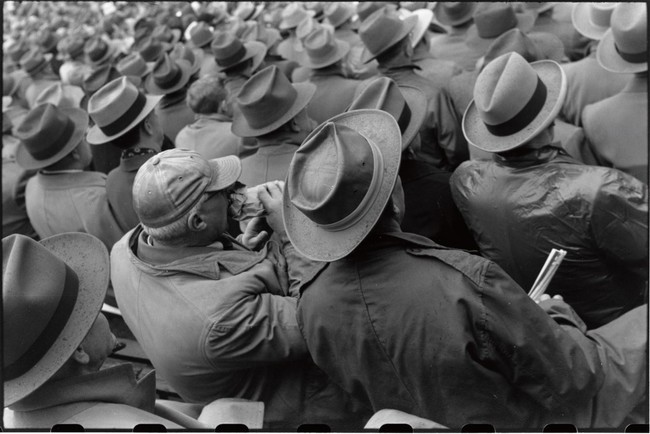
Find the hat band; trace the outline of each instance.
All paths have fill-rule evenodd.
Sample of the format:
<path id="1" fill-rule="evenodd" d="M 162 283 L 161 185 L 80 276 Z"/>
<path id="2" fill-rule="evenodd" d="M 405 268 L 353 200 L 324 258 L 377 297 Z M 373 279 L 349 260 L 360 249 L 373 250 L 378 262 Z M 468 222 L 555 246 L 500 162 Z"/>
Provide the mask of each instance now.
<path id="1" fill-rule="evenodd" d="M 648 54 L 648 50 L 638 53 L 627 53 L 620 50 L 618 46 L 614 44 L 616 51 L 620 56 L 624 60 L 631 63 L 642 63 L 647 62 Z"/>
<path id="2" fill-rule="evenodd" d="M 485 124 L 485 125 L 489 132 L 496 136 L 502 137 L 511 135 L 520 131 L 528 125 L 539 114 L 545 103 L 547 95 L 547 88 L 539 77 L 538 78 L 536 89 L 527 103 L 513 118 L 501 124 L 493 125 Z"/>
<path id="3" fill-rule="evenodd" d="M 222 58 L 215 58 L 216 63 L 220 66 L 223 67 L 233 66 L 235 64 L 245 56 L 246 52 L 246 48 L 242 43 L 237 50 L 232 54 L 226 57 Z"/>
<path id="4" fill-rule="evenodd" d="M 66 122 L 64 127 L 56 140 L 47 146 L 37 150 L 33 150 L 28 147 L 28 150 L 34 159 L 43 160 L 50 158 L 60 151 L 73 135 L 75 128 L 74 122 L 68 118 L 66 118 Z"/>
<path id="5" fill-rule="evenodd" d="M 28 69 L 25 69 L 25 70 L 29 75 L 37 70 L 47 62 L 44 57 L 43 59 L 42 57 L 41 61 L 33 65 Z"/>
<path id="6" fill-rule="evenodd" d="M 411 111 L 409 105 L 405 102 L 403 109 L 397 122 L 401 132 L 405 131 L 408 126 L 411 119 Z"/>
<path id="7" fill-rule="evenodd" d="M 19 358 L 9 365 L 3 368 L 4 381 L 12 380 L 24 374 L 34 367 L 39 360 L 43 357 L 56 341 L 66 324 L 74 308 L 78 293 L 79 283 L 77 275 L 69 266 L 65 265 L 66 269 L 66 274 L 64 286 L 59 302 L 50 320 L 44 328 L 42 333 L 37 337 L 31 345 Z"/>
<path id="8" fill-rule="evenodd" d="M 384 166 L 383 157 L 377 146 L 370 140 L 367 137 L 363 136 L 370 146 L 372 152 L 374 165 L 372 178 L 366 194 L 357 207 L 347 216 L 337 222 L 326 224 L 318 224 L 319 227 L 325 230 L 333 232 L 341 231 L 350 228 L 361 220 L 365 215 L 367 210 L 371 207 L 375 200 L 382 184 L 384 173 Z"/>
<path id="9" fill-rule="evenodd" d="M 161 77 L 155 77 L 154 80 L 156 84 L 160 87 L 164 89 L 172 87 L 177 84 L 180 79 L 182 75 L 181 69 L 177 66 L 175 66 L 173 75 L 169 76 Z"/>
<path id="10" fill-rule="evenodd" d="M 136 99 L 128 110 L 113 122 L 104 126 L 99 126 L 100 130 L 107 136 L 111 136 L 118 133 L 128 126 L 131 122 L 143 109 L 146 103 L 146 97 L 139 91 Z"/>
<path id="11" fill-rule="evenodd" d="M 91 61 L 96 62 L 102 59 L 106 54 L 108 50 L 108 45 L 104 44 L 100 47 L 100 51 L 95 51 L 90 53 L 92 54 L 88 57 L 90 57 Z"/>

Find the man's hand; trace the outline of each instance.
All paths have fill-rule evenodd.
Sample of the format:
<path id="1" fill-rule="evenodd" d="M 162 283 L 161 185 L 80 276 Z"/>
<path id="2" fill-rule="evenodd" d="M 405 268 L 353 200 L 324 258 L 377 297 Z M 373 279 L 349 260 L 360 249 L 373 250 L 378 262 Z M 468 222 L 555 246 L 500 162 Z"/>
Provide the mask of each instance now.
<path id="1" fill-rule="evenodd" d="M 248 248 L 252 250 L 258 250 L 269 238 L 269 234 L 267 230 L 268 226 L 264 218 L 260 217 L 255 217 L 249 221 L 249 222 L 242 237 L 242 243 Z"/>
<path id="2" fill-rule="evenodd" d="M 282 206 L 284 183 L 283 181 L 272 181 L 265 184 L 258 186 L 258 197 L 267 212 L 266 220 L 271 229 L 283 238 L 287 238 L 286 237 L 282 216 Z"/>
<path id="3" fill-rule="evenodd" d="M 551 299 L 551 297 L 549 294 L 543 294 L 538 298 L 534 300 L 534 301 L 539 304 L 540 302 L 545 301 Z M 554 295 L 552 298 L 558 300 L 563 301 L 563 297 L 562 296 L 558 294 L 559 295 Z"/>

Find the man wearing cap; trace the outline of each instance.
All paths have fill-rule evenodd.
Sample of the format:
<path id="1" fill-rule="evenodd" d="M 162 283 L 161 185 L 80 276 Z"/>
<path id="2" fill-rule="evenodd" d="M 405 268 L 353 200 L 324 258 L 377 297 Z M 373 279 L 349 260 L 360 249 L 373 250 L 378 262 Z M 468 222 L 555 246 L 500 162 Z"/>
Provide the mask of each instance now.
<path id="1" fill-rule="evenodd" d="M 456 63 L 462 70 L 470 71 L 475 69 L 476 62 L 481 55 L 468 47 L 465 42 L 468 29 L 473 23 L 473 14 L 477 4 L 476 2 L 437 2 L 433 10 L 436 18 L 439 22 L 448 27 L 449 31 L 445 34 L 432 37 L 430 44 L 430 52 L 436 59 L 452 61 Z"/>
<path id="2" fill-rule="evenodd" d="M 584 163 L 616 168 L 648 184 L 648 104 L 647 7 L 646 3 L 621 3 L 613 10 L 611 18 L 611 27 L 604 35 L 598 46 L 597 57 L 600 66 L 611 72 L 629 77 L 627 86 L 618 94 L 585 107 L 581 118 L 588 146 L 580 150 L 579 155 Z"/>
<path id="3" fill-rule="evenodd" d="M 140 168 L 134 183 L 134 207 L 141 223 L 117 244 L 111 254 L 112 280 L 118 303 L 127 324 L 158 371 L 187 402 L 207 403 L 218 398 L 231 397 L 265 402 L 264 428 L 293 429 L 301 423 L 328 423 L 332 427 L 359 426 L 361 409 L 325 377 L 311 362 L 296 323 L 295 314 L 298 293 L 293 290 L 313 270 L 313 264 L 295 252 L 284 231 L 280 214 L 282 184 L 273 182 L 258 188 L 259 198 L 267 216 L 266 221 L 275 234 L 269 242 L 262 216 L 253 219 L 242 236 L 235 239 L 227 234 L 231 192 L 241 172 L 240 159 L 232 156 L 207 161 L 194 151 L 176 149 L 163 152 L 149 160 Z M 347 421 L 353 425 L 338 425 Z"/>
<path id="4" fill-rule="evenodd" d="M 38 174 L 28 181 L 25 195 L 27 213 L 34 228 L 41 238 L 66 232 L 85 232 L 97 236 L 109 249 L 124 234 L 119 225 L 109 205 L 106 193 L 106 176 L 102 173 L 86 170 L 91 161 L 90 149 L 84 137 L 88 123 L 88 115 L 82 110 L 74 108 L 61 109 L 47 102 L 32 109 L 14 131 L 15 135 L 21 142 L 16 152 L 16 160 L 21 167 L 28 170 L 39 170 Z"/>
<path id="5" fill-rule="evenodd" d="M 317 124 L 308 115 L 307 108 L 316 91 L 316 85 L 309 83 L 298 83 L 292 84 L 276 66 L 269 66 L 256 74 L 245 83 L 235 101 L 237 109 L 232 125 L 232 132 L 239 137 L 256 139 L 257 152 L 243 159 L 241 182 L 249 186 L 253 186 L 270 181 L 284 179 L 295 150 Z"/>
<path id="6" fill-rule="evenodd" d="M 502 269 L 487 259 L 437 245 L 426 238 L 400 231 L 399 221 L 404 208 L 397 182 L 401 151 L 400 132 L 397 122 L 387 113 L 377 110 L 354 110 L 335 117 L 318 127 L 298 149 L 288 174 L 283 197 L 283 218 L 287 234 L 295 248 L 306 256 L 321 262 L 319 272 L 299 286 L 301 294 L 297 315 L 300 328 L 314 361 L 341 387 L 377 410 L 388 408 L 412 414 L 457 430 L 469 423 L 488 423 L 498 429 L 540 429 L 548 423 L 573 423 L 579 427 L 621 426 L 628 413 L 647 396 L 647 305 L 638 308 L 599 330 L 587 332 L 579 318 L 563 300 L 543 294 L 536 304 Z"/>
<path id="7" fill-rule="evenodd" d="M 94 124 L 87 133 L 86 139 L 93 147 L 107 143 L 121 151 L 119 165 L 109 172 L 106 182 L 107 199 L 123 234 L 140 223 L 133 207 L 133 182 L 139 168 L 149 159 L 161 150 L 163 139 L 163 129 L 161 122 L 154 109 L 161 100 L 161 96 L 145 95 L 130 81 L 125 77 L 120 77 L 106 84 L 91 97 L 88 104 L 88 113 Z"/>
<path id="8" fill-rule="evenodd" d="M 494 153 L 494 159 L 465 162 L 453 174 L 451 183 L 454 199 L 476 240 L 482 255 L 496 262 L 520 285 L 527 290 L 531 289 L 552 248 L 566 250 L 566 257 L 548 287 L 549 294 L 561 294 L 590 329 L 604 325 L 644 302 L 647 296 L 648 262 L 648 186 L 633 177 L 615 169 L 583 165 L 569 157 L 554 139 L 553 124 L 566 93 L 566 79 L 560 66 L 551 60 L 527 63 L 518 53 L 503 54 L 488 64 L 477 79 L 473 100 L 465 114 L 463 125 L 468 141 L 483 150 Z"/>
<path id="9" fill-rule="evenodd" d="M 40 243 L 22 235 L 13 235 L 3 238 L 3 344 L 4 427 L 12 429 L 49 429 L 58 424 L 78 424 L 87 429 L 132 429 L 139 424 L 159 424 L 172 429 L 187 428 L 198 429 L 208 427 L 197 422 L 183 425 L 180 421 L 190 419 L 172 410 L 167 410 L 166 415 L 180 417 L 179 423 L 156 415 L 155 375 L 153 371 L 139 380 L 130 363 L 100 370 L 105 360 L 116 348 L 117 340 L 110 330 L 106 317 L 100 312 L 109 283 L 109 254 L 103 243 L 91 235 L 80 233 L 67 233 L 43 239 Z"/>
<path id="10" fill-rule="evenodd" d="M 420 130 L 421 146 L 416 152 L 417 158 L 430 163 L 441 169 L 451 171 L 469 157 L 468 151 L 452 101 L 445 90 L 434 85 L 431 81 L 416 73 L 417 67 L 412 61 L 413 50 L 409 36 L 417 21 L 416 16 L 410 16 L 401 21 L 395 13 L 383 8 L 375 12 L 362 23 L 359 32 L 367 50 L 364 54 L 364 60 L 377 59 L 380 73 L 392 79 L 400 86 L 406 85 L 416 87 L 426 95 L 428 103 L 428 113 Z"/>

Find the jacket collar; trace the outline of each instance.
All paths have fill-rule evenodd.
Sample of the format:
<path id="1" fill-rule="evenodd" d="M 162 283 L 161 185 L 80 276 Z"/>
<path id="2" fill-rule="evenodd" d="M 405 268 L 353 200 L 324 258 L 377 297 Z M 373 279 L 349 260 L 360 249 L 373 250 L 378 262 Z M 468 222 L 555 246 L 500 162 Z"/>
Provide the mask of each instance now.
<path id="1" fill-rule="evenodd" d="M 135 265 L 141 268 L 145 268 L 159 274 L 188 273 L 215 280 L 220 279 L 220 266 L 232 274 L 237 275 L 251 268 L 265 259 L 267 252 L 267 244 L 259 251 L 251 251 L 241 250 L 236 246 L 231 250 L 224 250 L 219 242 L 208 246 L 194 247 L 182 247 L 152 246 L 147 241 L 148 236 L 139 224 L 131 233 L 129 237 L 129 255 L 135 256 Z"/>
<path id="2" fill-rule="evenodd" d="M 123 404 L 141 409 L 150 412 L 154 412 L 155 400 L 155 372 L 151 371 L 141 379 L 137 380 L 131 364 L 126 363 L 90 374 L 48 382 L 29 395 L 10 407 L 14 411 L 33 411 L 56 406 L 80 402 L 96 401 Z"/>
<path id="3" fill-rule="evenodd" d="M 225 115 L 220 113 L 213 113 L 211 114 L 197 114 L 196 117 L 197 121 L 208 121 L 212 120 L 220 122 L 232 122 L 232 119 Z"/>
<path id="4" fill-rule="evenodd" d="M 522 152 L 516 155 L 510 155 L 506 157 L 495 153 L 493 156 L 494 160 L 499 164 L 510 167 L 519 168 L 534 166 L 546 163 L 559 157 L 564 160 L 572 161 L 568 154 L 561 146 L 558 141 L 542 147 L 526 150 L 522 150 Z"/>

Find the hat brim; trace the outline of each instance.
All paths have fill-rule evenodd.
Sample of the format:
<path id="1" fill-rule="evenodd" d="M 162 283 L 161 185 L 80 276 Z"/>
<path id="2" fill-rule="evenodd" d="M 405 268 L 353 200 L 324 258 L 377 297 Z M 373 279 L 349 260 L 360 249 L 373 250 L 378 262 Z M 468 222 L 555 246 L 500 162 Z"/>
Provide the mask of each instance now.
<path id="1" fill-rule="evenodd" d="M 648 70 L 648 62 L 634 63 L 624 60 L 616 50 L 614 38 L 611 29 L 609 29 L 600 41 L 597 48 L 597 61 L 603 68 L 611 72 L 618 73 L 625 73 L 627 74 L 644 72 Z"/>
<path id="2" fill-rule="evenodd" d="M 575 3 L 572 8 L 571 17 L 572 23 L 577 32 L 586 37 L 593 40 L 601 40 L 609 27 L 605 27 L 595 26 L 589 19 L 591 3 Z"/>
<path id="3" fill-rule="evenodd" d="M 414 47 L 418 44 L 425 34 L 429 26 L 432 22 L 434 14 L 431 10 L 427 9 L 420 9 L 413 12 L 413 13 L 417 18 L 417 22 L 412 32 L 411 43 L 412 47 Z"/>
<path id="4" fill-rule="evenodd" d="M 194 57 L 194 62 L 191 67 L 191 75 L 193 75 L 199 71 L 201 67 L 204 58 L 204 54 L 203 50 L 196 48 L 189 48 L 192 50 Z"/>
<path id="5" fill-rule="evenodd" d="M 42 62 L 30 71 L 25 70 L 26 73 L 30 76 L 32 76 L 40 72 L 48 66 L 53 56 L 51 53 L 47 53 L 43 55 L 43 62 Z"/>
<path id="6" fill-rule="evenodd" d="M 340 40 L 336 40 L 336 50 L 331 53 L 327 58 L 314 62 L 312 60 L 307 54 L 301 59 L 303 66 L 313 69 L 317 69 L 326 67 L 331 65 L 337 62 L 345 57 L 349 53 L 350 49 L 350 45 L 345 41 Z"/>
<path id="7" fill-rule="evenodd" d="M 331 262 L 347 256 L 362 242 L 378 221 L 394 189 L 401 160 L 401 134 L 396 121 L 389 113 L 379 110 L 363 109 L 344 113 L 331 118 L 313 131 L 303 143 L 320 130 L 322 126 L 329 122 L 350 127 L 371 141 L 379 147 L 384 163 L 384 171 L 378 193 L 368 210 L 358 223 L 346 229 L 338 231 L 327 231 L 307 217 L 292 204 L 286 186 L 283 193 L 283 216 L 284 226 L 289 239 L 296 249 L 305 256 L 313 260 Z"/>
<path id="8" fill-rule="evenodd" d="M 309 83 L 294 83 L 293 86 L 296 90 L 297 94 L 296 98 L 292 106 L 278 119 L 262 128 L 253 128 L 249 125 L 247 120 L 240 110 L 235 111 L 235 115 L 232 122 L 231 131 L 236 135 L 240 137 L 255 137 L 266 134 L 273 131 L 293 118 L 308 105 L 316 91 L 316 85 Z"/>
<path id="9" fill-rule="evenodd" d="M 64 327 L 53 345 L 29 371 L 15 379 L 4 381 L 4 407 L 10 406 L 36 390 L 54 375 L 71 356 L 87 335 L 100 312 L 109 283 L 109 271 L 110 263 L 108 251 L 102 242 L 94 236 L 83 233 L 65 233 L 42 239 L 40 243 L 62 260 L 76 273 L 79 279 L 79 289 L 75 305 Z"/>
<path id="10" fill-rule="evenodd" d="M 492 38 L 481 38 L 478 34 L 476 24 L 472 24 L 467 30 L 466 45 L 472 49 L 481 51 L 484 54 L 490 46 L 500 35 L 498 35 Z M 523 13 L 516 13 L 517 23 L 514 28 L 518 28 L 524 33 L 529 32 L 534 26 L 536 15 L 530 12 Z"/>
<path id="11" fill-rule="evenodd" d="M 22 141 L 16 150 L 16 160 L 21 167 L 28 170 L 34 170 L 43 168 L 55 163 L 60 160 L 74 150 L 79 144 L 83 138 L 89 123 L 89 118 L 87 113 L 81 109 L 71 108 L 59 109 L 68 116 L 74 124 L 74 130 L 69 140 L 57 153 L 46 159 L 39 160 L 33 157 L 29 152 Z"/>
<path id="12" fill-rule="evenodd" d="M 416 15 L 412 15 L 403 19 L 403 25 L 399 32 L 394 35 L 389 42 L 376 53 L 371 53 L 365 46 L 362 55 L 361 60 L 364 64 L 373 60 L 380 55 L 389 49 L 397 43 L 406 37 L 413 29 L 417 23 L 418 19 Z"/>
<path id="13" fill-rule="evenodd" d="M 559 113 L 566 96 L 567 82 L 565 73 L 558 63 L 550 60 L 545 60 L 529 63 L 533 68 L 547 88 L 547 95 L 545 103 L 536 117 L 523 129 L 508 136 L 496 136 L 489 131 L 480 117 L 474 99 L 470 102 L 463 117 L 462 124 L 463 132 L 469 143 L 482 150 L 490 152 L 502 152 L 514 149 L 526 143 L 536 136 L 552 123 Z"/>
<path id="14" fill-rule="evenodd" d="M 471 20 L 477 4 L 476 2 L 472 2 L 470 8 L 465 15 L 452 19 L 446 12 L 444 6 L 444 2 L 437 2 L 433 9 L 434 14 L 436 18 L 441 24 L 451 26 L 457 26 L 467 22 Z"/>
<path id="15" fill-rule="evenodd" d="M 177 64 L 181 71 L 181 76 L 176 84 L 168 88 L 163 88 L 157 85 L 154 80 L 154 74 L 147 75 L 144 85 L 145 90 L 152 95 L 164 95 L 172 93 L 181 89 L 189 82 L 192 74 L 192 66 L 188 61 L 181 59 L 173 61 Z"/>
<path id="16" fill-rule="evenodd" d="M 346 13 L 340 17 L 338 21 L 334 22 L 330 21 L 328 18 L 324 18 L 324 22 L 325 21 L 329 24 L 335 29 L 337 28 L 352 18 L 356 13 L 356 11 L 352 8 L 350 8 L 344 12 Z"/>
<path id="17" fill-rule="evenodd" d="M 240 177 L 242 170 L 241 160 L 236 156 L 231 156 L 224 157 L 208 160 L 208 162 L 212 168 L 213 172 L 217 174 L 212 180 L 212 182 L 207 186 L 205 191 L 208 192 L 220 191 L 234 184 Z"/>
<path id="18" fill-rule="evenodd" d="M 402 148 L 403 150 L 407 148 L 418 133 L 425 119 L 427 111 L 427 99 L 425 94 L 417 88 L 410 86 L 398 86 L 400 91 L 407 103 L 411 112 L 409 123 L 402 135 Z"/>
<path id="19" fill-rule="evenodd" d="M 113 57 L 117 53 L 117 49 L 115 45 L 109 41 L 105 41 L 108 47 L 106 52 L 103 57 L 95 61 L 93 61 L 86 55 L 89 64 L 93 66 L 99 66 L 104 64 Z"/>
<path id="20" fill-rule="evenodd" d="M 252 58 L 253 60 L 253 67 L 252 71 L 254 71 L 259 67 L 263 60 L 266 54 L 267 48 L 265 44 L 261 42 L 257 41 L 248 41 L 243 44 L 246 50 L 245 55 L 236 63 L 226 66 L 221 66 L 215 61 L 217 71 L 222 72 L 241 64 Z"/>
<path id="21" fill-rule="evenodd" d="M 94 125 L 90 128 L 86 137 L 87 142 L 92 145 L 100 145 L 111 141 L 123 135 L 124 134 L 140 122 L 153 110 L 163 97 L 163 95 L 145 95 L 146 99 L 145 105 L 139 115 L 128 125 L 118 133 L 108 136 L 102 132 L 100 128 L 96 125 Z"/>

